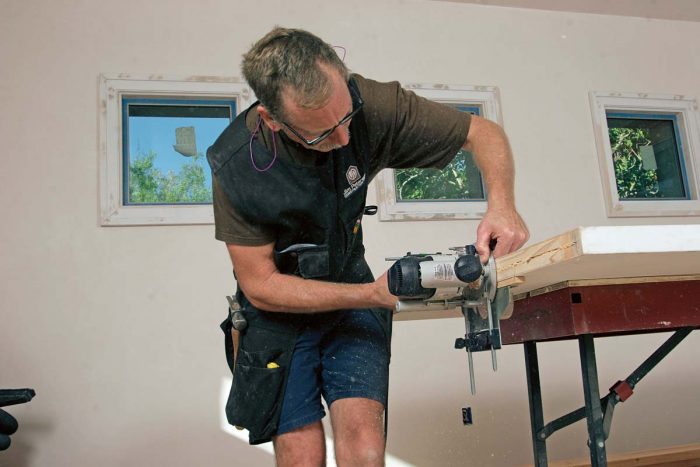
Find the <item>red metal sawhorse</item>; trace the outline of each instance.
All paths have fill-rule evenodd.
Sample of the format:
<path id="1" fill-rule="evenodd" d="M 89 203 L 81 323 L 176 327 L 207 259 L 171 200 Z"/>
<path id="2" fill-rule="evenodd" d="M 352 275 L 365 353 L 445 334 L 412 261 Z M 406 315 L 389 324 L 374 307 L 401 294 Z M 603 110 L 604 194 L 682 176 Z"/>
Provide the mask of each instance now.
<path id="1" fill-rule="evenodd" d="M 700 327 L 700 280 L 676 280 L 648 283 L 644 277 L 639 282 L 612 280 L 607 285 L 588 285 L 586 281 L 572 281 L 544 289 L 544 293 L 530 292 L 521 298 L 516 297 L 512 318 L 500 321 L 503 345 L 524 343 L 534 458 L 536 467 L 547 466 L 546 439 L 550 434 L 583 418 L 587 419 L 591 465 L 600 467 L 607 466 L 605 445 L 615 404 L 629 398 L 636 383 L 694 329 Z M 543 414 L 536 343 L 564 339 L 577 339 L 579 343 L 585 406 L 545 425 Z M 662 331 L 676 331 L 670 338 L 626 379 L 615 384 L 608 395 L 600 399 L 594 344 L 594 337 L 627 335 Z"/>

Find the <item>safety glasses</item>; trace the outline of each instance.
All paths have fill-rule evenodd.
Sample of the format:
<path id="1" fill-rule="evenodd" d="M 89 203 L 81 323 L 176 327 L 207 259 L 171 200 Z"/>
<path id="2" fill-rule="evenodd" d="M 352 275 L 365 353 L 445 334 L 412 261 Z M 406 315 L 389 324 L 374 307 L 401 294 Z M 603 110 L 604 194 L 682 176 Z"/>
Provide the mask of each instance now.
<path id="1" fill-rule="evenodd" d="M 348 85 L 348 87 L 351 97 L 353 109 L 334 126 L 330 129 L 326 130 L 318 136 L 311 139 L 307 139 L 287 123 L 282 121 L 281 124 L 285 126 L 288 130 L 307 145 L 309 146 L 313 146 L 321 142 L 327 138 L 339 127 L 349 122 L 362 108 L 364 103 L 361 97 L 357 93 L 352 86 Z"/>

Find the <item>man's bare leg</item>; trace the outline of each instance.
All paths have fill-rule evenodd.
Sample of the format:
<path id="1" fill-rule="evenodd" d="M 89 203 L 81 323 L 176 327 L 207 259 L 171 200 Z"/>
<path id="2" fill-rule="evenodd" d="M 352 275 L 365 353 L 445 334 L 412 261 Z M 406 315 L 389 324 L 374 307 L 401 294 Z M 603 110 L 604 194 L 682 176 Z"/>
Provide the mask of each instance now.
<path id="1" fill-rule="evenodd" d="M 330 405 L 331 421 L 334 435 L 336 460 L 338 467 L 362 466 L 367 467 L 384 467 L 384 452 L 385 446 L 383 416 L 384 412 L 384 407 L 381 403 L 374 400 L 363 398 L 348 398 L 335 401 Z"/>
<path id="2" fill-rule="evenodd" d="M 277 467 L 324 467 L 326 458 L 325 443 L 325 438 L 322 423 L 319 421 L 272 438 L 273 440 L 276 462 Z"/>

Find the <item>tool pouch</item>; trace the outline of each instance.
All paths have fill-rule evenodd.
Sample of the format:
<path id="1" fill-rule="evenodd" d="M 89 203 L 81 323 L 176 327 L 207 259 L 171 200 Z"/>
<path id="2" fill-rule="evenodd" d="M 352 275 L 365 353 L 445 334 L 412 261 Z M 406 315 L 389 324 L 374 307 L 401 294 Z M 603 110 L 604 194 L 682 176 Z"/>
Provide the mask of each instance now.
<path id="1" fill-rule="evenodd" d="M 226 358 L 234 376 L 226 407 L 226 415 L 229 424 L 249 430 L 249 444 L 257 444 L 268 442 L 277 431 L 290 362 L 297 337 L 296 326 L 280 319 L 284 313 L 273 313 L 256 310 L 249 303 L 242 311 L 248 323 L 247 329 L 240 333 L 239 344 L 234 360 L 231 316 L 220 325 L 225 335 Z"/>
<path id="2" fill-rule="evenodd" d="M 327 245 L 304 244 L 295 244 L 281 251 L 275 250 L 274 255 L 274 261 L 279 271 L 284 274 L 292 274 L 307 279 L 319 279 L 328 277 L 330 272 L 329 261 L 329 251 Z"/>

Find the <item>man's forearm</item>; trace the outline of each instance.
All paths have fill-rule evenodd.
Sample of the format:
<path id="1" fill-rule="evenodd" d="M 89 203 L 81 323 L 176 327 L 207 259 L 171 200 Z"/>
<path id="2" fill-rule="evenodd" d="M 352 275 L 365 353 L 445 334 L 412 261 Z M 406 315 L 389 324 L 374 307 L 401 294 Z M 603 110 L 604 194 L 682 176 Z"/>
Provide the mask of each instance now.
<path id="1" fill-rule="evenodd" d="M 376 283 L 355 284 L 335 283 L 303 279 L 296 276 L 288 275 L 275 272 L 264 281 L 257 284 L 252 284 L 248 287 L 243 287 L 246 296 L 256 308 L 268 311 L 279 311 L 303 313 L 321 312 L 347 308 L 362 308 L 390 306 Z"/>
<path id="2" fill-rule="evenodd" d="M 303 279 L 299 277 L 280 273 L 275 265 L 273 257 L 274 243 L 256 246 L 246 246 L 234 244 L 226 244 L 228 249 L 240 288 L 253 305 L 262 310 L 307 313 L 335 310 L 335 309 L 377 307 L 394 308 L 397 298 L 389 293 L 386 272 L 374 282 L 363 284 L 345 284 Z"/>
<path id="3" fill-rule="evenodd" d="M 475 162 L 479 168 L 487 188 L 489 207 L 514 209 L 515 204 L 514 195 L 514 166 L 511 149 L 503 129 L 498 125 L 482 118 L 473 118 L 472 123 L 467 141 L 464 148 L 472 152 Z"/>
<path id="4" fill-rule="evenodd" d="M 488 191 L 488 207 L 477 229 L 477 237 L 476 246 L 483 263 L 487 262 L 490 256 L 499 257 L 520 248 L 527 240 L 529 236 L 527 227 L 515 207 L 514 184 L 514 163 L 508 139 L 500 126 L 482 118 L 474 117 L 472 121 L 464 148 L 473 152 L 475 161 L 481 172 Z M 492 243 L 496 239 L 496 246 L 491 253 Z"/>

